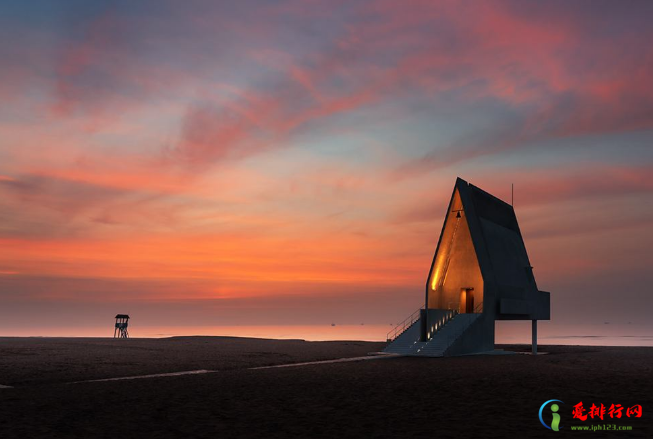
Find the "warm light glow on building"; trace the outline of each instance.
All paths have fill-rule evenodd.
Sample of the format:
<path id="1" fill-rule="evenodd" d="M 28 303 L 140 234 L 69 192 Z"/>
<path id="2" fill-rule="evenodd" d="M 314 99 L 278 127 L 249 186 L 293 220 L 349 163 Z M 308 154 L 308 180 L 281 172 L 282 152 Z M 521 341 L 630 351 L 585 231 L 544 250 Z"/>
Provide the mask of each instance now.
<path id="1" fill-rule="evenodd" d="M 447 216 L 442 236 L 433 266 L 433 273 L 430 284 L 430 288 L 435 294 L 429 294 L 429 308 L 444 309 L 455 309 L 462 313 L 467 312 L 469 305 L 473 308 L 483 301 L 483 281 L 466 217 L 458 191 L 456 190 Z M 468 297 L 476 303 L 474 305 L 466 304 Z"/>

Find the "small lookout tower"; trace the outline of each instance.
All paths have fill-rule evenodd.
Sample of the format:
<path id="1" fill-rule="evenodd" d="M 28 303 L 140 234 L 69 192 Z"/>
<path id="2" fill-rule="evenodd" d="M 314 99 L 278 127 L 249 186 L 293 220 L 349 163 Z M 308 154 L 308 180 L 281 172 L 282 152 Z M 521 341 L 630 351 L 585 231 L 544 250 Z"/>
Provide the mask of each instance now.
<path id="1" fill-rule="evenodd" d="M 114 334 L 114 338 L 129 338 L 128 329 L 128 325 L 129 315 L 123 314 L 119 314 L 115 316 L 116 320 Z"/>

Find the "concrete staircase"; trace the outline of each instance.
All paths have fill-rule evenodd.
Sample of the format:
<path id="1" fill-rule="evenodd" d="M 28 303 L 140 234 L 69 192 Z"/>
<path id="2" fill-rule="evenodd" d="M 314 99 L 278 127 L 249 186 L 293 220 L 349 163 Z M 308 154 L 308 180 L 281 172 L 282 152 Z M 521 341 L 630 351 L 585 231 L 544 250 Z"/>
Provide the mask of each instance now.
<path id="1" fill-rule="evenodd" d="M 433 331 L 429 340 L 425 342 L 419 341 L 420 337 L 420 320 L 416 321 L 412 326 L 398 337 L 385 348 L 384 352 L 410 356 L 439 357 L 445 356 L 447 351 L 458 339 L 462 337 L 467 329 L 479 318 L 481 314 L 468 313 L 470 314 L 455 314 L 451 317 L 447 319 Z"/>
<path id="2" fill-rule="evenodd" d="M 383 352 L 405 355 L 410 355 L 414 350 L 415 345 L 419 343 L 420 335 L 420 319 L 414 322 L 391 342 L 386 347 Z"/>

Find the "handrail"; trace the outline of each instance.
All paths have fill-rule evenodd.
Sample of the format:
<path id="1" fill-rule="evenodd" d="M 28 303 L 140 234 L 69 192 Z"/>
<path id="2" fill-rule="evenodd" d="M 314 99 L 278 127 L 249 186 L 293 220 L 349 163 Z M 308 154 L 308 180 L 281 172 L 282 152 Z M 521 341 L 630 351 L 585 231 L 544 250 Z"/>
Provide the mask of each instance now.
<path id="1" fill-rule="evenodd" d="M 392 330 L 387 333 L 386 338 L 388 343 L 393 341 L 415 323 L 420 317 L 420 312 L 424 309 L 420 307 L 407 318 L 403 321 L 395 326 Z M 437 328 L 432 328 L 429 332 L 430 336 L 429 341 L 433 336 L 435 332 L 440 329 L 455 317 L 460 314 L 457 309 L 450 309 L 448 313 L 443 316 L 441 324 L 437 325 Z M 447 345 L 447 349 L 459 335 L 467 329 L 473 322 L 472 321 L 465 324 L 465 325 L 461 330 L 456 332 L 455 337 L 450 335 L 448 336 L 449 342 Z M 474 308 L 474 313 L 482 313 L 478 311 L 482 308 L 483 303 L 481 302 Z"/>
<path id="2" fill-rule="evenodd" d="M 392 330 L 388 332 L 386 338 L 388 343 L 394 340 L 417 321 L 420 317 L 420 314 L 422 309 L 421 307 L 414 312 L 407 318 L 403 321 L 395 326 Z"/>

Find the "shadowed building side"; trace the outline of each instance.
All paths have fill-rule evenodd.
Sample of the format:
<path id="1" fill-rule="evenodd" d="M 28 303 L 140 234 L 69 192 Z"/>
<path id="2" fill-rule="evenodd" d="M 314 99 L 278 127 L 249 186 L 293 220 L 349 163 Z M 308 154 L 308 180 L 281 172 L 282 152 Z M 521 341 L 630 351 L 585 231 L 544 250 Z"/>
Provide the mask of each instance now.
<path id="1" fill-rule="evenodd" d="M 494 350 L 494 329 L 496 320 L 531 320 L 533 324 L 533 352 L 536 353 L 536 321 L 550 319 L 550 294 L 538 289 L 513 207 L 488 193 L 458 178 L 455 184 L 426 285 L 425 307 L 403 326 L 407 330 L 390 338 L 386 351 L 411 355 L 438 356 L 486 352 Z"/>

